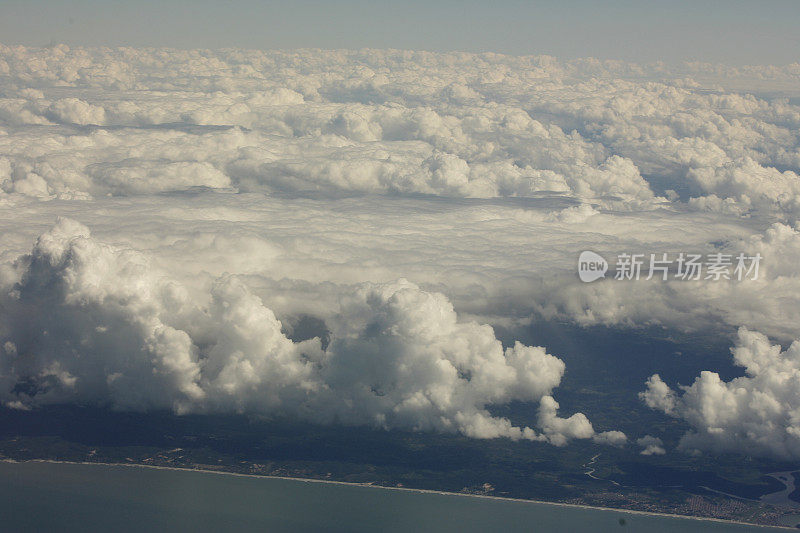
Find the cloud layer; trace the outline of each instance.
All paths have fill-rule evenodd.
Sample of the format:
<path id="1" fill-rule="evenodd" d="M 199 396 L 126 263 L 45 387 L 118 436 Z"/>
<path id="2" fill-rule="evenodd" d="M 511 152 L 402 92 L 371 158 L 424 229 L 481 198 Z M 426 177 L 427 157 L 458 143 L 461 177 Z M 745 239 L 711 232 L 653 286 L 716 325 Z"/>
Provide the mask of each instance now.
<path id="1" fill-rule="evenodd" d="M 73 49 L 61 45 L 47 49 L 0 47 L 0 71 L 4 76 L 5 95 L 0 101 L 0 124 L 6 128 L 4 191 L 43 197 L 142 194 L 196 186 L 270 192 L 281 191 L 395 192 L 481 198 L 559 194 L 625 210 L 663 205 L 665 191 L 678 191 L 692 208 L 745 213 L 756 208 L 792 217 L 797 215 L 795 182 L 800 161 L 800 111 L 786 100 L 767 101 L 686 78 L 694 74 L 734 85 L 746 79 L 752 86 L 783 87 L 798 80 L 797 66 L 723 70 L 688 64 L 678 73 L 662 67 L 582 60 L 562 64 L 551 58 L 383 51 L 345 52 L 305 51 L 294 52 Z M 84 128 L 76 144 L 75 128 Z M 39 125 L 63 125 L 44 130 Z"/>
<path id="2" fill-rule="evenodd" d="M 618 446 L 627 440 L 620 432 L 597 433 L 585 415 L 559 416 L 556 399 L 565 365 L 545 349 L 518 344 L 504 348 L 487 324 L 518 325 L 542 318 L 613 327 L 659 325 L 680 330 L 714 330 L 726 335 L 745 325 L 749 358 L 736 356 L 748 374 L 734 382 L 713 382 L 713 369 L 681 395 L 653 376 L 644 397 L 648 405 L 685 419 L 696 429 L 684 438 L 686 449 L 754 449 L 766 454 L 794 457 L 792 406 L 796 402 L 782 380 L 793 350 L 776 354 L 759 332 L 782 343 L 796 338 L 800 307 L 800 203 L 799 65 L 728 68 L 708 64 L 644 65 L 586 59 L 564 62 L 548 57 L 396 51 L 295 51 L 39 48 L 0 45 L 0 393 L 6 404 L 24 408 L 48 402 L 90 401 L 125 409 L 171 408 L 179 412 L 256 411 L 326 422 L 456 432 L 471 436 L 544 440 L 559 445 L 577 437 Z M 763 258 L 759 281 L 578 282 L 574 263 L 582 250 L 594 250 L 613 260 L 618 253 L 759 253 Z M 536 428 L 490 415 L 490 408 L 514 400 L 530 403 Z M 316 339 L 293 340 L 292 326 L 306 315 L 327 327 Z M 636 441 L 648 455 L 666 451 L 656 435 Z M 712 395 L 738 398 L 716 414 L 706 407 Z M 769 420 L 758 439 L 748 424 Z M 757 399 L 773 407 L 756 410 Z"/>

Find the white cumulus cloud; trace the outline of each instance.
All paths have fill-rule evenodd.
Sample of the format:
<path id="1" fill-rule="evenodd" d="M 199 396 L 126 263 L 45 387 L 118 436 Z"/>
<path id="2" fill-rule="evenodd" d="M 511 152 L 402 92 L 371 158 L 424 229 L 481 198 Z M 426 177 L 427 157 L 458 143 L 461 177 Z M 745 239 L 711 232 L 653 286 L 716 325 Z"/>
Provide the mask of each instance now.
<path id="1" fill-rule="evenodd" d="M 639 395 L 648 406 L 684 420 L 693 428 L 681 438 L 681 447 L 688 450 L 709 450 L 719 452 L 736 452 L 796 460 L 800 455 L 800 342 L 795 341 L 784 352 L 780 345 L 772 344 L 766 336 L 760 333 L 741 328 L 738 333 L 738 342 L 732 350 L 735 363 L 745 369 L 745 375 L 726 382 L 714 371 L 703 371 L 691 385 L 683 387 L 680 393 L 673 390 L 656 374 L 647 381 L 647 389 Z"/>
<path id="2" fill-rule="evenodd" d="M 288 338 L 275 314 L 235 276 L 225 275 L 215 280 L 205 300 L 191 299 L 186 289 L 153 267 L 145 256 L 135 250 L 121 249 L 95 241 L 87 227 L 64 217 L 38 238 L 32 252 L 15 261 L 17 281 L 7 286 L 2 310 L 2 395 L 7 406 L 31 406 L 69 401 L 91 402 L 122 409 L 170 408 L 178 412 L 256 412 L 288 414 L 327 423 L 368 424 L 379 427 L 459 432 L 471 437 L 545 440 L 561 446 L 571 439 L 598 437 L 597 441 L 617 444 L 625 437 L 616 431 L 598 436 L 583 413 L 560 419 L 551 393 L 563 376 L 564 363 L 541 348 L 519 344 L 504 349 L 490 326 L 460 319 L 444 295 L 425 291 L 404 279 L 388 284 L 362 284 L 341 300 L 337 312 L 329 319 L 330 341 L 324 351 L 319 337 L 297 343 Z M 490 414 L 487 407 L 515 400 L 539 403 L 539 432 Z"/>

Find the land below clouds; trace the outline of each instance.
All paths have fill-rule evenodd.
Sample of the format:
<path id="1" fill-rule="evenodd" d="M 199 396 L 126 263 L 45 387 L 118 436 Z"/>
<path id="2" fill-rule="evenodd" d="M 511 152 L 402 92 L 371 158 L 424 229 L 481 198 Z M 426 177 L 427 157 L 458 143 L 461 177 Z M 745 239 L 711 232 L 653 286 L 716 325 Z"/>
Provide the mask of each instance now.
<path id="1" fill-rule="evenodd" d="M 787 467 L 786 463 L 729 456 L 696 458 L 681 454 L 656 457 L 639 455 L 635 448 L 617 449 L 576 441 L 561 449 L 541 443 L 515 442 L 505 439 L 478 440 L 456 435 L 308 425 L 286 420 L 243 416 L 175 415 L 168 413 L 122 413 L 87 407 L 53 406 L 33 411 L 0 410 L 0 456 L 5 459 L 128 464 L 320 480 L 541 501 L 721 519 L 782 526 L 793 509 L 754 502 L 764 494 L 780 491 L 783 484 L 763 474 Z M 587 475 L 586 461 L 599 453 L 591 477 Z"/>

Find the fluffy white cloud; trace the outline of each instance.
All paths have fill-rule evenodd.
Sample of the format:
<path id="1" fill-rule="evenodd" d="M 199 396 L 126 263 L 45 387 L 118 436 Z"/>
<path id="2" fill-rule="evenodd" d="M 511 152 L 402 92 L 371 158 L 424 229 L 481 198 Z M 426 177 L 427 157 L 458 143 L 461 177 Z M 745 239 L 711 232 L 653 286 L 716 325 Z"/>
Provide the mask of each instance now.
<path id="1" fill-rule="evenodd" d="M 15 262 L 17 282 L 7 285 L 3 297 L 0 393 L 8 406 L 27 406 L 66 401 L 92 402 L 124 409 L 170 408 L 180 412 L 205 411 L 285 413 L 327 423 L 370 424 L 378 427 L 459 432 L 471 437 L 545 440 L 561 446 L 571 439 L 596 437 L 591 424 L 580 412 L 565 419 L 557 417 L 558 405 L 550 395 L 563 376 L 564 363 L 541 348 L 519 344 L 503 349 L 490 326 L 460 320 L 444 294 L 427 292 L 405 279 L 386 284 L 362 284 L 344 298 L 328 322 L 330 342 L 324 351 L 318 337 L 297 343 L 288 338 L 275 314 L 236 277 L 228 275 L 216 279 L 205 301 L 192 300 L 184 287 L 160 273 L 141 253 L 99 244 L 82 224 L 63 218 L 49 231 L 40 236 L 31 252 Z M 489 414 L 487 407 L 515 400 L 538 402 L 541 433 Z M 615 432 L 598 436 L 598 442 L 618 444 L 625 436 Z"/>
<path id="2" fill-rule="evenodd" d="M 393 192 L 475 197 L 534 196 L 550 191 L 616 208 L 639 208 L 664 204 L 650 185 L 694 197 L 692 207 L 743 213 L 756 207 L 795 217 L 793 176 L 800 165 L 800 110 L 786 100 L 768 100 L 737 92 L 744 83 L 760 91 L 780 92 L 798 81 L 795 66 L 730 69 L 694 64 L 670 70 L 661 65 L 644 66 L 610 61 L 579 60 L 561 63 L 552 58 L 386 51 L 339 52 L 305 51 L 288 52 L 107 49 L 0 47 L 0 59 L 6 67 L 6 98 L 0 100 L 0 123 L 13 129 L 4 150 L 16 165 L 48 165 L 58 168 L 59 173 L 36 173 L 47 185 L 47 194 L 94 193 L 104 185 L 86 169 L 94 164 L 113 165 L 125 160 L 179 161 L 211 164 L 236 186 L 263 191 L 325 189 L 354 192 Z M 157 139 L 164 131 L 184 131 L 182 155 L 121 127 L 144 128 Z M 106 126 L 106 139 L 81 129 L 32 130 L 30 126 L 55 123 L 67 126 Z M 224 180 L 188 177 L 179 186 L 228 187 Z M 250 132 L 235 145 L 225 142 L 226 129 L 235 126 Z M 224 142 L 192 151 L 198 131 Z M 112 190 L 113 195 L 165 190 L 151 182 L 152 188 Z M 42 185 L 17 187 L 16 192 L 42 196 Z M 20 136 L 35 146 L 19 145 Z M 109 140 L 117 149 L 107 152 Z M 61 157 L 67 148 L 71 161 Z"/>
<path id="3" fill-rule="evenodd" d="M 736 364 L 744 368 L 747 375 L 724 382 L 716 372 L 705 371 L 680 393 L 675 392 L 656 375 L 648 379 L 646 391 L 639 395 L 648 406 L 684 420 L 693 428 L 683 436 L 680 445 L 687 450 L 710 450 L 720 452 L 736 452 L 797 460 L 800 455 L 800 342 L 795 341 L 784 352 L 779 345 L 773 345 L 765 335 L 742 328 L 738 332 L 738 342 L 732 350 Z"/>
<path id="4" fill-rule="evenodd" d="M 696 65 L 685 65 L 683 73 L 614 62 L 576 61 L 562 64 L 548 57 L 520 58 L 486 55 L 385 52 L 291 52 L 74 49 L 62 46 L 45 49 L 1 47 L 0 56 L 8 67 L 9 97 L 0 102 L 0 120 L 14 130 L 12 137 L 25 136 L 35 124 L 147 128 L 156 138 L 161 130 L 184 130 L 182 156 L 127 130 L 109 129 L 107 138 L 88 135 L 93 142 L 69 143 L 70 162 L 61 157 L 63 142 L 87 136 L 86 132 L 36 130 L 34 157 L 30 146 L 9 145 L 14 165 L 52 165 L 59 173 L 36 173 L 47 185 L 48 194 L 95 193 L 105 184 L 88 169 L 95 164 L 113 165 L 147 155 L 153 161 L 209 163 L 230 181 L 189 175 L 176 186 L 237 187 L 268 192 L 321 190 L 416 193 L 469 197 L 532 196 L 554 192 L 616 208 L 654 207 L 664 202 L 651 189 L 648 179 L 664 188 L 701 193 L 690 205 L 705 209 L 729 208 L 742 213 L 757 205 L 794 216 L 795 208 L 783 198 L 793 194 L 791 173 L 775 171 L 800 165 L 797 107 L 780 100 L 771 102 L 748 95 L 708 91 L 708 86 L 686 80 L 685 74 L 709 74 Z M 748 72 L 707 68 L 720 84 L 755 78 L 782 87 L 798 75 L 791 67 Z M 236 126 L 251 132 L 236 143 L 190 150 L 196 136 L 190 126 L 219 127 L 204 134 L 224 141 L 227 127 Z M 166 190 L 151 181 L 136 189 L 111 189 L 114 195 Z M 735 177 L 753 171 L 764 175 L 761 186 Z M 41 196 L 44 187 L 17 187 L 16 192 Z M 110 140 L 117 149 L 105 151 Z"/>
<path id="5" fill-rule="evenodd" d="M 595 434 L 593 438 L 594 441 L 601 444 L 605 444 L 618 447 L 623 447 L 627 442 L 627 436 L 621 431 L 612 430 Z"/>
<path id="6" fill-rule="evenodd" d="M 800 212 L 800 175 L 790 170 L 782 172 L 772 167 L 763 167 L 749 157 L 740 161 L 717 167 L 704 167 L 693 169 L 688 173 L 690 179 L 694 180 L 700 187 L 711 195 L 692 199 L 691 204 L 711 210 L 734 210 L 741 213 L 753 211 L 776 211 L 796 217 Z"/>

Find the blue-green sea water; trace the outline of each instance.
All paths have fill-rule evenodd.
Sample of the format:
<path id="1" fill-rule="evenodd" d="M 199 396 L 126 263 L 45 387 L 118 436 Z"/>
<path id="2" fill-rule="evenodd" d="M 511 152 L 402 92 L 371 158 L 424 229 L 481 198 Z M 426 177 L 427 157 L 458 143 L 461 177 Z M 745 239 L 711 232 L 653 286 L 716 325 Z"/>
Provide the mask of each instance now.
<path id="1" fill-rule="evenodd" d="M 0 463 L 0 530 L 5 532 L 166 531 L 248 531 L 268 532 L 295 531 L 407 531 L 466 532 L 474 531 L 597 532 L 716 532 L 765 531 L 769 529 L 714 522 L 523 502 L 302 481 L 120 466 L 41 463 Z"/>

